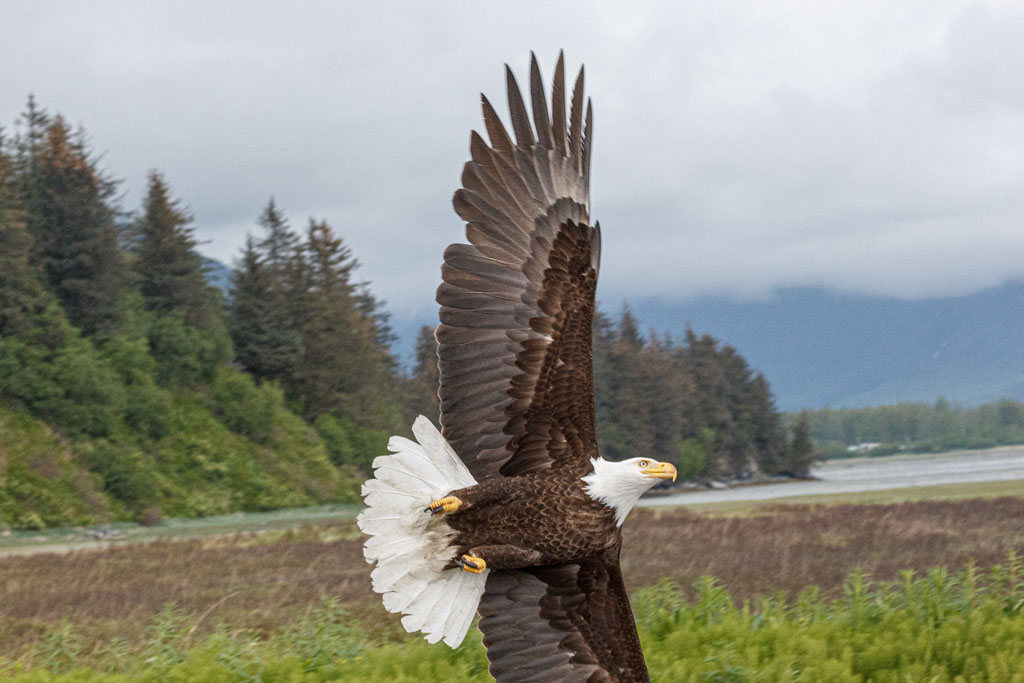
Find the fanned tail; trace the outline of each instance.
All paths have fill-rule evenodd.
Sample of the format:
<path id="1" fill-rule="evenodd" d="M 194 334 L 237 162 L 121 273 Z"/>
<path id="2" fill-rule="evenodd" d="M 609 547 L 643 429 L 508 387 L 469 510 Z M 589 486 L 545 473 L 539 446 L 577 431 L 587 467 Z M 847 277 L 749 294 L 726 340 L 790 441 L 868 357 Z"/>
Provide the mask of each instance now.
<path id="1" fill-rule="evenodd" d="M 454 649 L 463 641 L 484 590 L 488 571 L 478 574 L 444 568 L 452 553 L 449 543 L 453 533 L 442 518 L 424 512 L 430 503 L 452 491 L 474 485 L 476 481 L 443 437 L 427 418 L 419 416 L 412 427 L 417 443 L 395 435 L 388 442 L 389 454 L 373 460 L 374 477 L 363 484 L 362 493 L 367 507 L 356 519 L 360 529 L 371 537 L 364 545 L 364 555 L 369 563 L 377 564 L 371 575 L 374 590 L 382 595 L 384 607 L 389 611 L 404 614 L 402 622 L 408 632 L 422 631 L 431 644 L 442 640 Z"/>

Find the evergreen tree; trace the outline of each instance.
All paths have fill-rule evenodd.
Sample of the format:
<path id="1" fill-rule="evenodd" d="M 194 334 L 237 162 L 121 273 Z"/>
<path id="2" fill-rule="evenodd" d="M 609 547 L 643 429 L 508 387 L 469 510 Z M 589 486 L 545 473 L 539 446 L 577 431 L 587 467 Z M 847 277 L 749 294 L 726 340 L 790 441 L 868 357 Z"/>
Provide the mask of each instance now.
<path id="1" fill-rule="evenodd" d="M 805 478 L 810 477 L 810 469 L 817 456 L 812 442 L 808 412 L 804 410 L 792 430 L 792 436 L 786 461 L 781 473 L 794 477 Z"/>
<path id="2" fill-rule="evenodd" d="M 669 337 L 659 338 L 653 329 L 649 335 L 650 340 L 640 355 L 640 378 L 647 388 L 643 394 L 643 398 L 649 420 L 649 431 L 654 457 L 660 460 L 673 460 L 677 454 L 682 425 L 682 416 L 683 395 L 687 388 L 685 378 L 677 372 L 672 354 L 672 341 Z"/>
<path id="3" fill-rule="evenodd" d="M 0 336 L 24 334 L 32 328 L 36 317 L 45 308 L 46 298 L 35 270 L 30 264 L 32 241 L 25 222 L 25 214 L 16 193 L 13 163 L 7 152 L 2 130 L 0 130 Z"/>
<path id="4" fill-rule="evenodd" d="M 280 291 L 285 291 L 294 285 L 291 279 L 296 254 L 299 247 L 299 238 L 290 228 L 286 219 L 277 207 L 272 197 L 258 219 L 258 223 L 264 230 L 264 235 L 258 246 L 265 264 L 276 280 L 276 288 Z"/>
<path id="5" fill-rule="evenodd" d="M 753 422 L 753 445 L 759 461 L 761 470 L 770 474 L 778 474 L 788 447 L 784 428 L 767 381 L 762 373 L 757 373 L 751 385 L 750 400 L 751 408 L 750 415 Z"/>
<path id="6" fill-rule="evenodd" d="M 274 362 L 275 332 L 267 326 L 267 310 L 271 290 L 270 279 L 252 237 L 248 237 L 241 257 L 235 265 L 232 275 L 232 294 L 230 308 L 230 328 L 236 359 L 243 369 L 257 377 L 266 377 L 271 375 L 270 369 L 278 365 Z"/>
<path id="7" fill-rule="evenodd" d="M 639 330 L 639 324 L 627 302 L 623 302 L 618 328 L 617 341 L 632 349 L 639 349 L 643 346 L 644 342 L 643 338 Z"/>
<path id="8" fill-rule="evenodd" d="M 188 226 L 192 219 L 178 201 L 171 199 L 167 185 L 160 172 L 151 171 L 148 178 L 148 191 L 144 203 L 144 211 L 136 224 L 136 268 L 146 308 L 159 314 L 180 313 L 187 324 L 200 327 L 212 317 L 210 292 L 205 280 L 201 257 L 195 250 L 194 228 Z"/>
<path id="9" fill-rule="evenodd" d="M 371 324 L 357 308 L 350 274 L 356 265 L 349 249 L 325 221 L 311 221 L 307 236 L 306 249 L 309 278 L 309 287 L 303 298 L 305 304 L 302 318 L 305 322 L 301 330 L 303 352 L 300 364 L 297 389 L 305 408 L 306 415 L 312 418 L 331 411 L 341 415 L 355 415 L 372 403 L 379 367 L 373 342 L 374 333 Z"/>
<path id="10" fill-rule="evenodd" d="M 233 277 L 233 293 L 230 311 L 230 327 L 237 361 L 260 381 L 276 380 L 286 387 L 294 387 L 301 356 L 301 324 L 299 311 L 303 305 L 305 285 L 301 281 L 306 275 L 301 272 L 297 238 L 290 230 L 272 199 L 258 220 L 267 235 L 259 241 L 249 237 Z"/>
<path id="11" fill-rule="evenodd" d="M 355 299 L 357 308 L 363 316 L 371 325 L 374 335 L 374 342 L 381 354 L 381 358 L 393 371 L 397 371 L 397 361 L 390 352 L 391 346 L 397 339 L 390 326 L 390 315 L 385 308 L 385 302 L 376 298 L 373 294 L 368 283 L 364 282 L 359 285 Z M 353 260 L 353 264 L 357 266 L 359 261 Z"/>
<path id="12" fill-rule="evenodd" d="M 38 140 L 38 128 L 45 117 L 35 109 L 25 115 L 30 121 L 29 133 L 19 143 L 20 193 L 29 229 L 34 241 L 35 263 L 40 266 L 46 283 L 51 287 L 67 313 L 69 320 L 87 334 L 115 329 L 122 316 L 120 299 L 127 285 L 126 271 L 114 223 L 116 214 L 111 202 L 117 185 L 100 174 L 85 147 L 82 134 L 73 139 L 66 123 L 58 116 L 48 123 L 43 140 Z"/>
<path id="13" fill-rule="evenodd" d="M 755 428 L 752 412 L 751 371 L 744 358 L 732 347 L 726 344 L 721 346 L 717 352 L 717 362 L 721 370 L 724 381 L 721 398 L 730 427 L 727 431 L 722 453 L 731 474 L 736 477 L 744 478 L 757 472 L 759 458 L 754 446 Z"/>

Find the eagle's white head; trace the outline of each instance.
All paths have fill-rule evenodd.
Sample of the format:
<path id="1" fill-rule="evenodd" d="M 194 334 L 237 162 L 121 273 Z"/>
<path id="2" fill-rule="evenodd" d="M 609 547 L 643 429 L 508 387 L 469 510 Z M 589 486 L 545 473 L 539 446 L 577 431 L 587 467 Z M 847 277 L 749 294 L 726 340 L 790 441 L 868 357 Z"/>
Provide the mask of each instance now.
<path id="1" fill-rule="evenodd" d="M 629 512 L 636 504 L 642 494 L 661 480 L 668 479 L 675 480 L 677 473 L 675 466 L 670 463 L 653 460 L 649 458 L 634 458 L 618 462 L 597 458 L 591 460 L 593 471 L 581 478 L 586 483 L 585 490 L 590 497 L 615 509 L 617 526 L 621 526 Z"/>

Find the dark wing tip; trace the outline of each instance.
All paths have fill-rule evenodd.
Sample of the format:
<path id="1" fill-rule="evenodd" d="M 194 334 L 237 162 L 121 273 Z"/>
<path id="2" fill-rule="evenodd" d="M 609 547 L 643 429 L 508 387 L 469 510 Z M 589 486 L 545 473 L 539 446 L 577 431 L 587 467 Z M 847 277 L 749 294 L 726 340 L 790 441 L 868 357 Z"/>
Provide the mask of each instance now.
<path id="1" fill-rule="evenodd" d="M 505 158 L 506 162 L 513 163 L 514 158 L 513 145 L 507 132 L 498 115 L 485 94 L 481 93 L 481 104 L 485 125 L 492 148 Z"/>
<path id="2" fill-rule="evenodd" d="M 564 69 L 564 51 L 560 50 L 554 73 L 552 85 L 552 133 L 554 145 L 563 156 L 567 153 L 566 106 L 565 100 Z"/>
<path id="3" fill-rule="evenodd" d="M 531 101 L 535 126 L 539 143 L 543 148 L 553 149 L 552 131 L 548 113 L 546 98 L 539 66 L 535 55 L 531 50 L 530 79 Z"/>
<path id="4" fill-rule="evenodd" d="M 570 112 L 569 143 L 569 155 L 580 165 L 582 153 L 583 119 L 583 99 L 585 74 L 583 64 L 581 66 L 573 90 Z M 581 170 L 578 165 L 577 169 Z"/>
<path id="5" fill-rule="evenodd" d="M 585 183 L 589 188 L 590 166 L 592 152 L 593 130 L 593 110 L 591 100 L 588 96 L 583 137 L 584 146 L 582 153 L 582 173 Z"/>
<path id="6" fill-rule="evenodd" d="M 534 143 L 533 132 L 518 83 L 510 67 L 505 64 L 507 93 L 510 115 L 517 146 L 528 150 Z"/>

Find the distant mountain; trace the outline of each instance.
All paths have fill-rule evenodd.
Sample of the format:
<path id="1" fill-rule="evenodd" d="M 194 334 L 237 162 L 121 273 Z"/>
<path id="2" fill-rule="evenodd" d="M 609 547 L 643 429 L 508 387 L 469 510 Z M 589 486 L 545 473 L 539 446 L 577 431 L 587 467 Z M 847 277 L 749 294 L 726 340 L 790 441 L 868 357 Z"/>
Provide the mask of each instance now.
<path id="1" fill-rule="evenodd" d="M 232 269 L 218 260 L 208 257 L 203 257 L 203 266 L 206 273 L 206 278 L 208 283 L 217 287 L 223 292 L 226 297 L 230 295 Z"/>
<path id="2" fill-rule="evenodd" d="M 707 333 L 734 346 L 752 365 L 766 374 L 781 409 L 870 406 L 907 401 L 934 401 L 938 396 L 969 406 L 1005 397 L 1024 400 L 1024 283 L 1013 283 L 967 296 L 913 301 L 842 294 L 818 289 L 786 289 L 767 301 L 739 302 L 718 298 L 708 298 L 672 305 L 652 298 L 629 302 L 644 324 L 681 337 L 688 323 L 698 333 Z"/>

